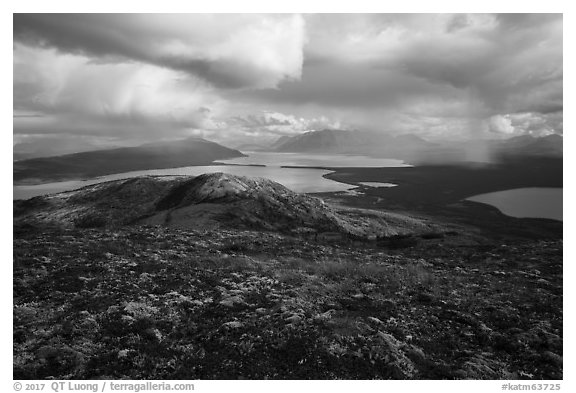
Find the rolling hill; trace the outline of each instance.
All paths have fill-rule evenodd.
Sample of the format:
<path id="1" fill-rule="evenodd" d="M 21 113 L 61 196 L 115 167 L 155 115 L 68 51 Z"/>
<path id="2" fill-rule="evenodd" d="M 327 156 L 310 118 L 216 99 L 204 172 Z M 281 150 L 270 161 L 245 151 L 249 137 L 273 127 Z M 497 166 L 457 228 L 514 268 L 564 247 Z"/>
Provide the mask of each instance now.
<path id="1" fill-rule="evenodd" d="M 297 233 L 319 234 L 329 232 L 363 238 L 392 236 L 402 234 L 427 232 L 436 228 L 423 221 L 400 214 L 355 209 L 337 208 L 329 205 L 318 198 L 296 193 L 273 181 L 261 178 L 251 178 L 220 173 L 213 173 L 192 177 L 140 177 L 96 184 L 76 190 L 14 202 L 14 225 L 29 224 L 59 226 L 71 228 L 102 227 L 119 227 L 125 225 L 152 225 L 199 230 L 225 228 L 238 228 Z"/>

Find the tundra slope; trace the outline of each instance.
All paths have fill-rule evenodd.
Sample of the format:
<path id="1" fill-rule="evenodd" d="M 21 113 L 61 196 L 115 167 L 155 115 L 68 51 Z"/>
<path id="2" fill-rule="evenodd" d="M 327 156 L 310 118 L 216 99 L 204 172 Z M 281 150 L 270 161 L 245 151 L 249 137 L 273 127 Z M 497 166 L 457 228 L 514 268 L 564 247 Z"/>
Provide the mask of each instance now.
<path id="1" fill-rule="evenodd" d="M 442 239 L 421 240 L 416 246 L 400 250 L 308 241 L 301 238 L 271 232 L 236 230 L 197 231 L 160 227 L 133 226 L 114 229 L 30 229 L 14 234 L 14 353 L 13 370 L 15 379 L 366 379 L 562 379 L 562 241 L 510 243 L 497 245 L 453 247 Z"/>
<path id="2" fill-rule="evenodd" d="M 372 230 L 380 223 L 382 232 L 429 230 L 427 223 L 393 214 L 332 207 L 313 197 L 295 194 L 274 182 L 210 173 L 196 178 L 140 178 L 99 184 L 74 191 L 14 202 L 14 348 L 13 367 L 14 379 L 233 379 L 320 379 L 562 379 L 562 240 L 471 243 L 463 232 L 422 234 L 416 243 L 402 244 L 402 249 L 375 243 L 313 241 L 287 232 L 294 230 Z M 261 230 L 263 220 L 279 232 Z"/>

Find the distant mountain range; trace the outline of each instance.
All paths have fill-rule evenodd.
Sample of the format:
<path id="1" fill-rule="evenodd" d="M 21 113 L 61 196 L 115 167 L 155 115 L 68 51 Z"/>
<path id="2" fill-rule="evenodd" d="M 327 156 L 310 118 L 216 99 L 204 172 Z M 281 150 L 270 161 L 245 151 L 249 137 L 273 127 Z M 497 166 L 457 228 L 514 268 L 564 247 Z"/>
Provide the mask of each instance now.
<path id="1" fill-rule="evenodd" d="M 110 174 L 141 170 L 170 168 L 201 165 L 208 165 L 217 160 L 244 156 L 240 151 L 228 148 L 213 142 L 198 138 L 189 138 L 189 139 L 165 142 L 150 143 L 135 147 L 130 147 L 84 152 L 51 157 L 37 158 L 13 162 L 13 182 L 44 182 L 52 180 L 75 179 L 101 176 Z"/>
<path id="2" fill-rule="evenodd" d="M 538 138 L 528 135 L 521 136 L 503 140 L 483 140 L 463 142 L 450 141 L 438 142 L 430 142 L 412 134 L 408 134 L 395 136 L 383 134 L 356 131 L 330 130 L 308 132 L 290 137 L 286 136 L 281 137 L 267 148 L 270 150 L 280 152 L 298 152 L 315 153 L 358 154 L 403 159 L 416 164 L 473 161 L 482 157 L 474 151 L 482 150 L 486 158 L 502 158 L 518 156 L 531 156 L 562 157 L 563 151 L 563 136 L 553 135 Z"/>
<path id="3" fill-rule="evenodd" d="M 313 131 L 290 137 L 281 137 L 269 147 L 274 151 L 283 152 L 305 152 L 355 154 L 365 154 L 393 158 L 404 158 L 407 156 L 412 156 L 423 150 L 433 147 L 435 145 L 415 135 L 406 135 L 394 136 L 383 134 L 364 132 L 355 132 L 339 130 L 327 130 Z"/>
<path id="4" fill-rule="evenodd" d="M 156 225 L 188 229 L 240 228 L 286 232 L 320 233 L 331 232 L 361 237 L 378 236 L 389 236 L 430 231 L 434 226 L 428 223 L 405 215 L 363 210 L 342 208 L 332 207 L 318 198 L 293 192 L 280 184 L 264 178 L 251 178 L 220 173 L 211 173 L 193 177 L 156 177 L 148 176 L 100 183 L 72 191 L 24 200 L 14 201 L 14 225 L 59 226 L 70 228 L 97 227 L 117 227 L 125 225 Z"/>
<path id="5" fill-rule="evenodd" d="M 250 144 L 240 146 L 246 151 L 296 152 L 312 154 L 352 154 L 401 159 L 415 165 L 422 165 L 502 160 L 511 158 L 537 156 L 561 158 L 563 154 L 563 136 L 554 135 L 538 138 L 527 135 L 503 140 L 484 140 L 478 141 L 433 143 L 411 134 L 394 136 L 367 132 L 335 130 L 312 131 L 293 136 L 283 136 L 269 146 Z M 135 147 L 127 147 L 92 151 L 15 161 L 13 165 L 13 183 L 22 184 L 88 178 L 132 171 L 203 165 L 208 165 L 216 160 L 245 156 L 239 150 L 231 149 L 200 138 L 191 138 L 183 140 L 151 143 Z"/>
<path id="6" fill-rule="evenodd" d="M 83 140 L 80 142 L 62 137 L 60 138 L 46 138 L 40 141 L 25 141 L 14 144 L 13 149 L 13 161 L 36 158 L 57 156 L 82 152 L 106 149 L 109 146 L 100 146 L 88 140 Z M 116 148 L 121 146 L 113 146 Z"/>

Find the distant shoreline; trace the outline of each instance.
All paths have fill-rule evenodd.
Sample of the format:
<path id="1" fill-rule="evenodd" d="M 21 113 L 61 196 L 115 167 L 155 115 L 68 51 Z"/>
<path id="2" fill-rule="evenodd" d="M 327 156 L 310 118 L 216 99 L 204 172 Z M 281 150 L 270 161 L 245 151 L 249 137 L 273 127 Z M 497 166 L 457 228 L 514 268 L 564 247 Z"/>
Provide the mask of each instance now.
<path id="1" fill-rule="evenodd" d="M 563 158 L 531 158 L 507 161 L 500 164 L 492 164 L 484 166 L 436 165 L 427 165 L 408 167 L 370 168 L 324 168 L 333 172 L 322 176 L 328 179 L 355 186 L 362 182 L 384 182 L 397 184 L 398 187 L 381 189 L 377 188 L 369 188 L 366 194 L 382 197 L 395 202 L 410 205 L 432 205 L 454 203 L 475 195 L 518 188 L 537 187 L 563 188 Z"/>
<path id="2" fill-rule="evenodd" d="M 13 181 L 13 186 L 34 186 L 55 183 L 71 181 L 92 181 L 102 177 L 107 176 L 133 172 L 134 171 L 128 172 L 108 173 L 95 176 L 79 176 L 65 177 L 67 176 L 60 177 L 41 179 L 36 178 L 36 179 L 29 178 L 20 180 Z M 255 164 L 240 165 L 238 164 L 229 164 L 216 161 L 209 164 L 197 165 L 187 165 L 191 167 L 196 166 L 236 166 L 259 167 L 265 167 L 265 165 Z M 152 168 L 139 170 L 137 171 L 173 169 L 183 168 L 183 166 L 177 166 L 179 167 L 157 168 Z M 186 176 L 184 175 L 175 174 L 173 175 L 150 175 L 153 176 Z"/>
<path id="3" fill-rule="evenodd" d="M 455 201 L 454 195 L 458 195 L 458 200 L 480 194 L 524 187 L 563 187 L 562 180 L 562 159 L 532 159 L 484 167 L 457 165 L 430 165 L 395 167 L 342 167 L 320 166 L 301 166 L 287 165 L 280 168 L 295 169 L 315 169 L 331 171 L 323 178 L 357 187 L 359 182 L 387 182 L 401 185 L 393 190 L 385 190 L 387 198 L 400 199 L 414 199 L 415 194 L 429 201 L 431 195 L 446 201 Z M 13 181 L 13 186 L 32 186 L 71 181 L 92 181 L 104 176 L 122 174 L 118 172 L 92 176 L 62 176 L 50 178 L 30 178 Z M 214 161 L 209 166 L 228 166 L 267 167 L 262 164 L 232 164 Z M 528 177 L 520 175 L 530 168 L 542 167 L 543 162 L 547 166 L 536 176 Z M 151 168 L 142 170 L 154 170 L 182 168 L 182 166 L 163 168 Z M 497 175 L 495 181 L 485 177 L 491 173 Z M 479 174 L 484 175 L 481 181 L 475 182 Z M 447 187 L 454 192 L 445 193 Z M 188 165 L 192 166 L 208 166 L 206 165 Z"/>
<path id="4" fill-rule="evenodd" d="M 481 167 L 428 166 L 396 168 L 331 168 L 332 172 L 323 177 L 353 186 L 361 182 L 373 181 L 395 183 L 397 187 L 388 188 L 362 187 L 362 194 L 353 196 L 337 192 L 316 194 L 328 201 L 352 207 L 400 212 L 428 218 L 433 221 L 457 223 L 476 228 L 488 237 L 503 239 L 511 238 L 554 239 L 563 238 L 563 222 L 557 220 L 544 218 L 517 218 L 506 215 L 495 207 L 479 202 L 470 201 L 465 199 L 476 195 L 519 188 L 538 187 L 563 188 L 563 160 L 559 158 L 533 158 L 512 160 L 498 165 Z"/>

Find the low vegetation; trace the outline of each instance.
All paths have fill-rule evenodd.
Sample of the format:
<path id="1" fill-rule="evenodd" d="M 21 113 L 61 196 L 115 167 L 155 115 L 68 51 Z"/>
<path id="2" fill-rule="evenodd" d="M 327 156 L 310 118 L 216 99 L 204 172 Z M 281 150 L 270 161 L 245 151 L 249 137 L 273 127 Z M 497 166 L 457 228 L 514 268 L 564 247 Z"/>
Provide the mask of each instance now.
<path id="1" fill-rule="evenodd" d="M 243 379 L 562 379 L 562 244 L 561 240 L 458 245 L 452 237 L 433 234 L 360 245 L 316 241 L 274 233 L 237 230 L 199 231 L 147 226 L 110 229 L 36 229 L 31 225 L 14 231 L 14 379 Z"/>

